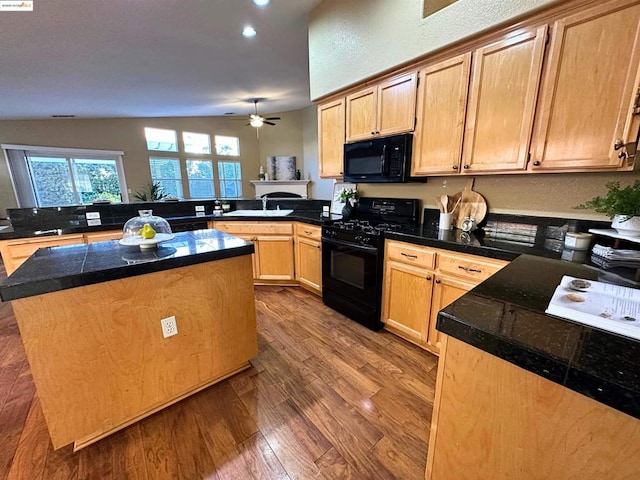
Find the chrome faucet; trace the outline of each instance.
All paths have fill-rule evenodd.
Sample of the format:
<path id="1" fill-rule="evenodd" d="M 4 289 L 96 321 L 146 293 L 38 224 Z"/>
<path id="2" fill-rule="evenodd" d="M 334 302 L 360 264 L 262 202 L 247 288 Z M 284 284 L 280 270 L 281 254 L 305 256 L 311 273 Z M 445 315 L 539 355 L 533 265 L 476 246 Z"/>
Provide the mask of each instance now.
<path id="1" fill-rule="evenodd" d="M 268 197 L 264 196 L 262 198 L 262 207 L 263 211 L 266 211 L 267 209 L 267 205 Z"/>

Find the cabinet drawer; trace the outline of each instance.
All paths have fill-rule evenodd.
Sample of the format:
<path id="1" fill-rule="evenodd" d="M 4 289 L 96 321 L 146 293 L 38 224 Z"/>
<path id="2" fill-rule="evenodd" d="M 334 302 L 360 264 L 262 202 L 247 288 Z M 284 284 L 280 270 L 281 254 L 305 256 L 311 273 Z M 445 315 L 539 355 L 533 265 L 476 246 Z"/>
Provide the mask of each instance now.
<path id="1" fill-rule="evenodd" d="M 267 235 L 271 234 L 288 235 L 293 235 L 293 223 L 277 223 L 275 222 L 271 223 L 259 222 L 218 222 L 216 221 L 213 228 L 234 234 L 262 234 Z"/>
<path id="2" fill-rule="evenodd" d="M 93 233 L 88 233 L 84 235 L 85 243 L 89 243 L 102 242 L 112 240 L 117 240 L 121 239 L 123 234 L 122 230 L 112 230 L 110 231 L 99 232 Z"/>
<path id="3" fill-rule="evenodd" d="M 321 228 L 318 226 L 300 223 L 298 223 L 295 227 L 296 234 L 297 236 L 319 241 L 321 240 Z"/>
<path id="4" fill-rule="evenodd" d="M 444 252 L 439 252 L 437 262 L 438 270 L 443 273 L 447 273 L 470 279 L 475 279 L 479 282 L 488 278 L 505 266 L 507 262 L 496 260 L 490 260 L 483 258 L 470 255 L 452 254 Z"/>
<path id="5" fill-rule="evenodd" d="M 419 266 L 425 268 L 433 269 L 435 267 L 436 255 L 435 251 L 427 248 L 408 244 L 401 242 L 387 241 L 386 246 L 386 258 L 406 264 Z"/>
<path id="6" fill-rule="evenodd" d="M 79 244 L 85 243 L 82 233 L 77 235 L 72 235 L 60 236 L 37 239 L 31 239 L 27 240 L 23 239 L 8 242 L 8 249 L 12 258 L 15 259 L 25 259 L 32 255 L 39 248 Z"/>

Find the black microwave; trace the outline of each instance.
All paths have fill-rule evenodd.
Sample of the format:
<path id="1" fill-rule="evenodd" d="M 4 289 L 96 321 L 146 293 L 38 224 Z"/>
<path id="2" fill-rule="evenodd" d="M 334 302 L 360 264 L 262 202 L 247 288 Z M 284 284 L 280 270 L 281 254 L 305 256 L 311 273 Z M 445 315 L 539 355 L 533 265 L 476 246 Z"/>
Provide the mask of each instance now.
<path id="1" fill-rule="evenodd" d="M 345 182 L 360 183 L 402 183 L 410 180 L 411 158 L 413 134 L 403 134 L 349 143 L 344 145 L 343 173 Z"/>

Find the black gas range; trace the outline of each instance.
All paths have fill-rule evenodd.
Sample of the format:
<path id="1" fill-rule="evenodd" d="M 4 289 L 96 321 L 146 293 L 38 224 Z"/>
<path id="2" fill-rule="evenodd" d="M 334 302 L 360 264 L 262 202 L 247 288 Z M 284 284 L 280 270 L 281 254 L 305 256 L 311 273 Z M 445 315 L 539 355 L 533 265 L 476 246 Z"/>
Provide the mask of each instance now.
<path id="1" fill-rule="evenodd" d="M 384 247 L 384 231 L 399 231 L 416 228 L 420 217 L 420 199 L 405 199 L 362 197 L 358 202 L 354 219 L 326 221 L 322 226 L 322 262 L 323 302 L 341 313 L 373 330 L 378 330 L 384 326 L 381 320 L 381 302 Z"/>

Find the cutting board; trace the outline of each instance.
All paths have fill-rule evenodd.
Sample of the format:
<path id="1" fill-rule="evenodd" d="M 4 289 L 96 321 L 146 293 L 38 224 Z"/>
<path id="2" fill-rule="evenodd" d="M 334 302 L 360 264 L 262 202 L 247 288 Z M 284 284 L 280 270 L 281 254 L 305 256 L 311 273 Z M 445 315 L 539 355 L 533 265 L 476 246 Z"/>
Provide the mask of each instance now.
<path id="1" fill-rule="evenodd" d="M 486 201 L 482 195 L 472 190 L 473 186 L 473 178 L 469 178 L 464 190 L 458 193 L 453 196 L 453 205 L 460 199 L 461 199 L 460 203 L 454 213 L 454 218 L 453 223 L 456 228 L 461 229 L 463 220 L 467 217 L 473 217 L 477 225 L 478 224 L 483 221 L 487 213 L 487 205 Z"/>

